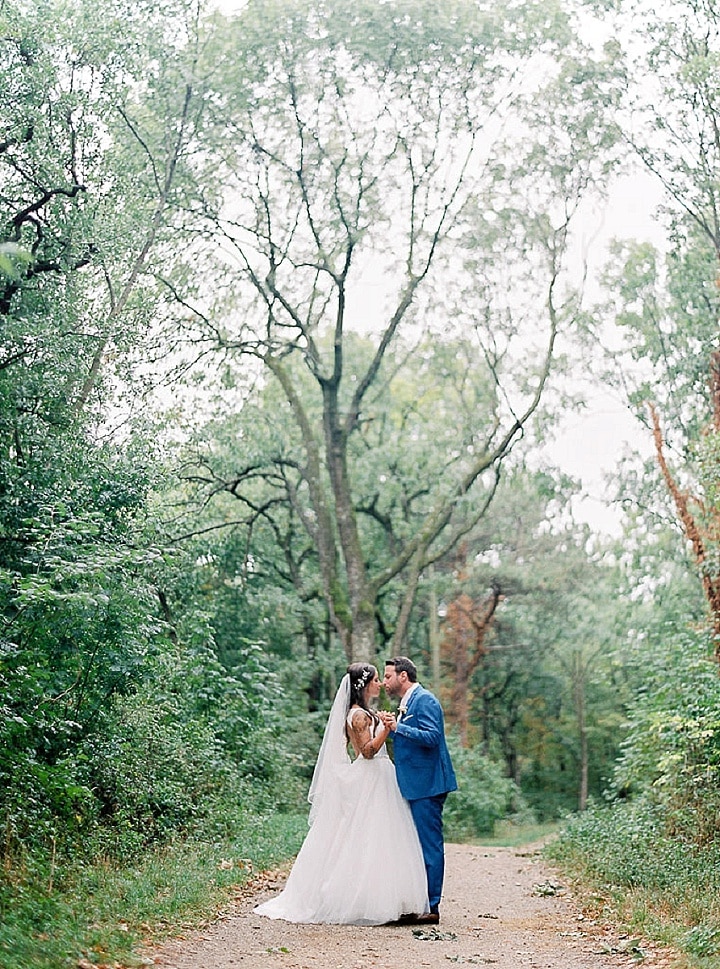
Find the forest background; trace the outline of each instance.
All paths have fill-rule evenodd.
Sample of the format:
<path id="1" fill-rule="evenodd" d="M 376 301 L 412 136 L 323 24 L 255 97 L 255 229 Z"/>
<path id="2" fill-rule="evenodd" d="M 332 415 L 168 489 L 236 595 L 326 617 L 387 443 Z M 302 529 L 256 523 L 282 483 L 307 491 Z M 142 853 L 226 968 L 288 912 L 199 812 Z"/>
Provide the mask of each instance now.
<path id="1" fill-rule="evenodd" d="M 409 652 L 444 703 L 460 788 L 446 806 L 448 838 L 478 839 L 503 826 L 570 820 L 554 851 L 564 865 L 603 885 L 602 901 L 707 966 L 718 953 L 718 636 L 720 632 L 720 362 L 718 340 L 720 105 L 718 14 L 710 0 L 673 2 L 671 11 L 638 3 L 309 0 L 251 0 L 233 14 L 190 0 L 3 0 L 0 4 L 0 189 L 3 233 L 0 245 L 0 581 L 3 591 L 0 648 L 0 965 L 55 966 L 128 959 L 140 934 L 198 908 L 197 883 L 219 887 L 293 853 L 303 833 L 306 792 L 329 703 L 348 661 Z M 597 532 L 577 516 L 580 482 L 548 460 L 548 445 L 597 392 L 611 393 L 637 421 L 640 453 L 627 452 L 611 478 L 618 533 Z M 619 177 L 643 171 L 662 193 L 652 241 L 624 239 L 593 250 L 592 228 Z"/>

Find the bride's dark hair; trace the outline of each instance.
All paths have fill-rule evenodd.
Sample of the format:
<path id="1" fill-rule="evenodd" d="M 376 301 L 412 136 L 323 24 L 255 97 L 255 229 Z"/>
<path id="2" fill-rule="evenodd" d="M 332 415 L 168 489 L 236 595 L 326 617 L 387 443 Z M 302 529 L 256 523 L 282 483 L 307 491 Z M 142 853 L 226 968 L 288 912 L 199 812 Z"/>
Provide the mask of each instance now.
<path id="1" fill-rule="evenodd" d="M 350 706 L 358 705 L 364 709 L 374 717 L 367 704 L 364 698 L 364 692 L 367 686 L 374 678 L 377 674 L 377 670 L 371 663 L 362 662 L 348 665 L 347 672 L 350 678 Z"/>

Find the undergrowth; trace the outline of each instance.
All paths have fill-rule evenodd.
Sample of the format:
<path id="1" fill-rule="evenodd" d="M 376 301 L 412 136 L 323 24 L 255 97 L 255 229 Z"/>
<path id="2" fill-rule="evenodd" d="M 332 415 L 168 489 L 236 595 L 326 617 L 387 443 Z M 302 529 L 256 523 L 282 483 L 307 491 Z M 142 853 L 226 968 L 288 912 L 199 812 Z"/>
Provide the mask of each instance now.
<path id="1" fill-rule="evenodd" d="M 720 969 L 720 846 L 713 842 L 698 845 L 667 831 L 661 811 L 647 799 L 593 807 L 584 814 L 573 819 L 545 849 L 546 856 L 572 878 L 587 907 L 600 917 L 624 928 L 630 933 L 667 946 L 676 953 L 678 969 Z"/>
<path id="2" fill-rule="evenodd" d="M 0 969 L 74 969 L 82 959 L 91 964 L 119 964 L 130 967 L 142 965 L 141 946 L 180 928 L 193 926 L 214 915 L 235 888 L 248 882 L 254 875 L 287 859 L 297 851 L 307 828 L 306 816 L 267 816 L 246 819 L 231 837 L 214 843 L 180 842 L 160 850 L 138 855 L 135 863 L 117 863 L 106 858 L 53 866 L 52 860 L 27 857 L 11 871 L 6 871 L 0 885 Z"/>

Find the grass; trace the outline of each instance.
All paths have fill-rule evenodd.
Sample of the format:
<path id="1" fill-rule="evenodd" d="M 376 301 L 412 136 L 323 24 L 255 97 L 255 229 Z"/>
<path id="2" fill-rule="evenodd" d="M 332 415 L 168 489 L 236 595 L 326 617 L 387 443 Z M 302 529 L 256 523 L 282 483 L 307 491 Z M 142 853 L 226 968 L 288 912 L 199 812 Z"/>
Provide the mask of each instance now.
<path id="1" fill-rule="evenodd" d="M 610 820 L 600 812 L 573 822 L 547 850 L 550 860 L 572 880 L 574 889 L 589 914 L 626 932 L 666 947 L 674 969 L 720 969 L 720 855 L 715 845 L 690 847 L 666 836 L 655 836 L 627 812 L 633 824 L 621 815 Z"/>
<path id="2" fill-rule="evenodd" d="M 76 865 L 54 872 L 52 888 L 48 876 L 26 870 L 12 872 L 0 895 L 0 969 L 74 969 L 83 958 L 89 963 L 134 967 L 142 965 L 141 946 L 161 939 L 177 929 L 195 927 L 216 913 L 238 887 L 248 882 L 256 873 L 277 865 L 296 852 L 307 829 L 306 817 L 276 817 L 251 819 L 227 841 L 213 844 L 180 843 L 142 857 L 135 865 L 118 865 L 102 860 L 92 865 Z"/>
<path id="3" fill-rule="evenodd" d="M 493 834 L 477 840 L 477 844 L 490 847 L 521 847 L 545 840 L 557 833 L 559 826 L 555 823 L 527 825 L 517 825 L 509 822 L 497 822 Z"/>
<path id="4" fill-rule="evenodd" d="M 573 889 L 587 914 L 629 936 L 639 938 L 666 948 L 667 964 L 675 969 L 720 969 L 720 936 L 717 925 L 690 924 L 685 898 L 666 889 L 661 892 L 647 888 L 619 886 L 600 883 L 586 872 L 564 863 L 559 868 L 572 880 Z"/>

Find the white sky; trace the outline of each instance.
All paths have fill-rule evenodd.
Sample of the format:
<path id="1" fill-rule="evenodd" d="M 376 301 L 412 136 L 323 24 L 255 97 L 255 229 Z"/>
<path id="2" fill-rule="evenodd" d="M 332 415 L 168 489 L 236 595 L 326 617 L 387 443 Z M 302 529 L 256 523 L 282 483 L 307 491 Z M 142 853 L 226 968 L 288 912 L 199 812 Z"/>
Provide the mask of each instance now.
<path id="1" fill-rule="evenodd" d="M 589 392 L 588 406 L 582 414 L 572 414 L 562 423 L 560 433 L 544 450 L 548 459 L 582 482 L 584 497 L 574 508 L 577 518 L 600 530 L 616 534 L 620 532 L 620 512 L 610 506 L 612 482 L 608 488 L 607 476 L 613 474 L 624 452 L 635 449 L 645 456 L 651 453 L 653 445 L 646 429 L 642 428 L 619 398 L 610 392 L 595 388 Z M 621 177 L 614 186 L 600 220 L 591 218 L 581 229 L 591 240 L 588 256 L 590 277 L 601 268 L 608 243 L 614 238 L 630 238 L 640 241 L 651 241 L 660 247 L 661 239 L 654 215 L 662 197 L 659 184 L 648 174 Z"/>

